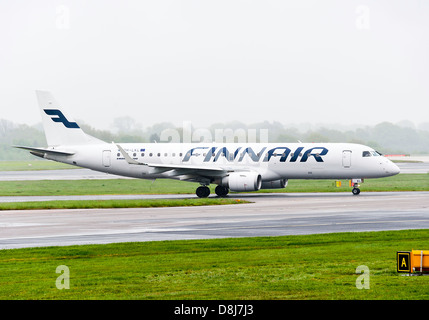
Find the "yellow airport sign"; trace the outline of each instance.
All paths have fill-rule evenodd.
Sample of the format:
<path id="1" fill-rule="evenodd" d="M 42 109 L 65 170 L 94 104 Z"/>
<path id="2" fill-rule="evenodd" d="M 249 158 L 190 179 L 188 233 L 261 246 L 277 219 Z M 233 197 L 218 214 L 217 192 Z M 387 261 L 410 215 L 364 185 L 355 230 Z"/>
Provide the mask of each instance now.
<path id="1" fill-rule="evenodd" d="M 397 252 L 397 272 L 410 273 L 429 273 L 429 250 L 413 250 L 411 251 L 401 251 Z"/>
<path id="2" fill-rule="evenodd" d="M 429 272 L 429 250 L 412 250 L 411 253 L 411 264 L 412 272 L 421 272 L 419 273 Z"/>

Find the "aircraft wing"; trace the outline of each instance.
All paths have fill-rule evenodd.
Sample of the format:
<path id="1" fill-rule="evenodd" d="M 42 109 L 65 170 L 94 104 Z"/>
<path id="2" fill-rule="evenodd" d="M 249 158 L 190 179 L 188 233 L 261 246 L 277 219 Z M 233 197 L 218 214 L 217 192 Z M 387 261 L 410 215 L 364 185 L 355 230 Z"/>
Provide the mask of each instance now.
<path id="1" fill-rule="evenodd" d="M 226 176 L 229 171 L 223 168 L 217 167 L 211 167 L 194 165 L 180 164 L 169 164 L 149 163 L 145 163 L 137 161 L 131 158 L 123 148 L 117 143 L 117 146 L 127 162 L 132 165 L 142 165 L 157 169 L 155 173 L 160 173 L 168 171 L 172 171 L 171 175 L 174 176 L 186 175 L 210 177 L 215 176 Z"/>

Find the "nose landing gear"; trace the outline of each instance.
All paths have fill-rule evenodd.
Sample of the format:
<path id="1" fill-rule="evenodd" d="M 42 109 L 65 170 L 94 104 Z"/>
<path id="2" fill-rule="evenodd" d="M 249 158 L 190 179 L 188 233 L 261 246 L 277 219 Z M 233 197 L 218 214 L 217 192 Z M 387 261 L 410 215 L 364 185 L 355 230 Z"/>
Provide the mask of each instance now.
<path id="1" fill-rule="evenodd" d="M 359 195 L 360 193 L 360 189 L 356 187 L 355 186 L 352 190 L 353 195 Z"/>
<path id="2" fill-rule="evenodd" d="M 359 183 L 363 182 L 363 179 L 352 179 L 350 182 L 353 187 L 352 192 L 353 195 L 358 195 L 360 194 Z"/>

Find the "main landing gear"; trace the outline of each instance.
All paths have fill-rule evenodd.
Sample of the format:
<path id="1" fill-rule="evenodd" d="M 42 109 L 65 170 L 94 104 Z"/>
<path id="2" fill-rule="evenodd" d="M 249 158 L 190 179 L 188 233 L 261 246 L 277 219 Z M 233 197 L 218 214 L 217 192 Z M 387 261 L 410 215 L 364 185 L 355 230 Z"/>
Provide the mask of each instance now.
<path id="1" fill-rule="evenodd" d="M 229 193 L 229 189 L 223 186 L 219 185 L 215 188 L 215 193 L 220 197 L 224 197 Z"/>
<path id="2" fill-rule="evenodd" d="M 206 198 L 210 195 L 210 191 L 209 187 L 205 186 L 201 186 L 196 189 L 196 195 L 200 198 Z"/>
<path id="3" fill-rule="evenodd" d="M 207 186 L 201 186 L 196 189 L 196 195 L 200 198 L 207 198 L 210 194 L 210 188 Z M 224 197 L 229 193 L 229 189 L 225 187 L 218 185 L 215 189 L 215 193 L 220 197 Z"/>

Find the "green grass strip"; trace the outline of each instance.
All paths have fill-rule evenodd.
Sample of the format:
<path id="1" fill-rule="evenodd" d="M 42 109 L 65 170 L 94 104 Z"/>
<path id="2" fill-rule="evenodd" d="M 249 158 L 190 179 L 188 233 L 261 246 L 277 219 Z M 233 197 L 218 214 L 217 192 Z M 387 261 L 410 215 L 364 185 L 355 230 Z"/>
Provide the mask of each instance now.
<path id="1" fill-rule="evenodd" d="M 272 237 L 131 243 L 5 250 L 0 250 L 0 299 L 221 299 L 342 299 L 376 300 L 429 299 L 429 277 L 404 277 L 396 272 L 396 252 L 414 249 L 429 249 L 429 230 L 424 230 L 371 232 Z M 68 266 L 70 273 L 70 289 L 57 290 L 56 281 L 59 276 L 56 272 L 57 266 Z M 368 289 L 358 289 L 355 284 L 361 274 L 356 274 L 356 268 L 363 265 L 369 268 Z"/>
<path id="2" fill-rule="evenodd" d="M 44 160 L 29 160 L 27 161 L 0 161 L 0 171 L 21 171 L 44 170 L 51 170 L 70 169 L 74 169 L 79 167 L 52 161 Z"/>
<path id="3" fill-rule="evenodd" d="M 172 180 L 160 179 L 153 182 L 148 180 L 134 179 L 113 179 L 111 180 L 53 180 L 31 181 L 5 181 L 0 184 L 0 196 L 29 196 L 74 195 L 122 194 L 195 194 L 195 190 L 198 184 L 190 182 Z M 429 191 L 429 174 L 402 174 L 391 177 L 378 179 L 368 179 L 360 185 L 362 192 L 381 191 Z M 351 187 L 348 186 L 348 181 L 342 181 L 342 187 L 339 188 L 335 187 L 335 181 L 331 180 L 290 180 L 288 185 L 285 189 L 263 190 L 257 192 L 351 192 Z M 210 185 L 211 193 L 214 194 L 214 189 L 215 185 Z"/>
<path id="4" fill-rule="evenodd" d="M 0 210 L 23 210 L 46 209 L 83 209 L 106 208 L 141 208 L 164 207 L 193 206 L 223 205 L 243 203 L 247 203 L 249 202 L 238 199 L 214 198 L 209 198 L 201 199 L 198 198 L 194 199 L 154 199 L 132 200 L 74 200 L 58 201 L 24 202 L 4 203 L 0 203 Z"/>

